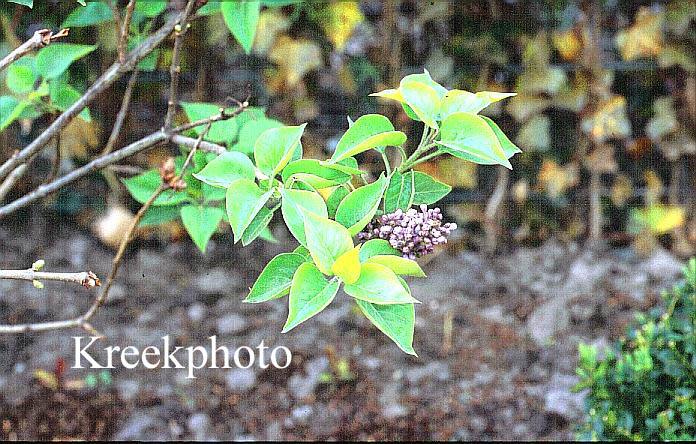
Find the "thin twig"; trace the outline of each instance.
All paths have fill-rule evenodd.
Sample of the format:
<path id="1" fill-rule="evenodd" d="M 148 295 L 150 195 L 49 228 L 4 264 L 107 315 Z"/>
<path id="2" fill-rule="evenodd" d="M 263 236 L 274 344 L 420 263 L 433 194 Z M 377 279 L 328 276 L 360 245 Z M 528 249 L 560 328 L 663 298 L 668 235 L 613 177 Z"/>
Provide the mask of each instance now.
<path id="1" fill-rule="evenodd" d="M 36 271 L 32 269 L 24 270 L 0 270 L 0 279 L 26 280 L 29 281 L 56 281 L 74 283 L 88 288 L 92 288 L 101 285 L 100 281 L 95 274 L 90 271 L 82 272 L 65 273 L 61 272 L 46 272 Z"/>
<path id="2" fill-rule="evenodd" d="M 69 32 L 69 28 L 67 28 L 55 33 L 48 29 L 43 29 L 36 31 L 32 37 L 7 55 L 0 62 L 0 71 L 4 70 L 4 69 L 15 61 L 21 58 L 33 50 L 45 47 L 55 40 L 67 36 Z"/>
<path id="3" fill-rule="evenodd" d="M 188 29 L 188 18 L 195 3 L 195 0 L 189 0 L 184 11 L 184 19 L 179 23 L 175 29 L 175 36 L 170 69 L 170 87 L 167 111 L 164 122 L 164 129 L 169 130 L 173 125 L 173 118 L 176 110 L 177 102 L 178 88 L 181 68 L 179 63 L 181 48 L 183 41 L 183 37 L 186 33 Z"/>
<path id="4" fill-rule="evenodd" d="M 507 193 L 509 178 L 509 169 L 502 167 L 497 167 L 498 175 L 494 191 L 486 205 L 485 214 L 484 229 L 486 236 L 486 249 L 488 253 L 494 253 L 497 246 L 498 225 L 496 221 L 499 210 L 501 205 L 505 200 Z"/>
<path id="5" fill-rule="evenodd" d="M 124 64 L 125 62 L 127 51 L 128 38 L 130 25 L 136 1 L 137 0 L 130 0 L 126 8 L 126 14 L 121 27 L 118 48 L 119 61 Z"/>
<path id="6" fill-rule="evenodd" d="M 130 71 L 144 58 L 160 45 L 174 29 L 185 17 L 184 11 L 166 22 L 160 29 L 147 39 L 138 47 L 131 52 L 124 63 L 116 62 L 86 91 L 84 95 L 63 113 L 44 131 L 33 141 L 23 149 L 0 166 L 0 179 L 5 177 L 18 166 L 23 163 L 32 155 L 43 148 L 47 143 L 87 106 L 99 95 L 124 74 Z"/>
<path id="7" fill-rule="evenodd" d="M 0 204 L 9 192 L 24 174 L 27 168 L 27 164 L 25 163 L 15 168 L 5 179 L 0 186 Z"/>
<path id="8" fill-rule="evenodd" d="M 125 91 L 122 102 L 109 138 L 106 145 L 101 154 L 104 155 L 111 152 L 120 134 L 123 124 L 128 113 L 128 109 L 130 105 L 133 89 L 136 82 L 139 71 L 136 67 L 131 75 Z"/>
<path id="9" fill-rule="evenodd" d="M 202 141 L 199 146 L 199 150 L 210 153 L 221 154 L 227 151 L 226 147 L 210 142 L 206 141 Z M 171 137 L 172 144 L 173 143 L 186 146 L 192 148 L 196 144 L 197 140 L 195 139 L 178 134 Z"/>
<path id="10" fill-rule="evenodd" d="M 24 196 L 0 208 L 0 219 L 38 199 L 42 198 L 86 175 L 127 158 L 168 140 L 172 137 L 162 129 L 121 149 L 100 157 L 48 184 L 42 185 Z M 171 129 L 171 134 L 177 134 L 196 127 L 235 117 L 248 107 L 248 102 L 244 101 L 243 105 L 229 114 L 222 110 L 219 114 Z"/>

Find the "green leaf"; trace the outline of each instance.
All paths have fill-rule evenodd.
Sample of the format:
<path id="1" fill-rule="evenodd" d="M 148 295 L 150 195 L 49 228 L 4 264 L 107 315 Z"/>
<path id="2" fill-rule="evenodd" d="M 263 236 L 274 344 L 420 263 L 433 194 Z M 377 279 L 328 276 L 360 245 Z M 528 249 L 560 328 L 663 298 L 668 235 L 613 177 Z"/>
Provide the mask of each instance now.
<path id="1" fill-rule="evenodd" d="M 391 176 L 390 180 L 384 195 L 384 213 L 391 213 L 399 209 L 405 211 L 413 205 L 414 191 L 414 187 L 413 172 L 408 172 L 403 175 L 397 171 L 394 171 Z"/>
<path id="2" fill-rule="evenodd" d="M 398 275 L 403 275 L 419 277 L 427 277 L 417 262 L 403 257 L 390 254 L 386 255 L 374 255 L 367 259 L 365 263 L 374 263 L 386 266 L 388 268 Z"/>
<path id="3" fill-rule="evenodd" d="M 192 175 L 206 184 L 217 187 L 227 188 L 232 181 L 239 179 L 246 179 L 253 180 L 255 177 L 255 168 L 251 160 L 244 154 L 237 152 L 226 152 L 221 154 L 212 160 L 201 170 L 197 173 Z"/>
<path id="4" fill-rule="evenodd" d="M 480 116 L 489 126 L 492 129 L 501 145 L 506 156 L 509 159 L 518 153 L 523 151 L 513 143 L 503 132 L 493 120 L 488 117 L 484 116 Z"/>
<path id="5" fill-rule="evenodd" d="M 278 243 L 278 241 L 268 227 L 264 227 L 261 231 L 259 235 L 259 238 L 271 243 Z"/>
<path id="6" fill-rule="evenodd" d="M 232 151 L 238 151 L 249 155 L 253 155 L 255 145 L 260 136 L 268 129 L 284 127 L 283 123 L 273 119 L 261 118 L 263 119 L 250 120 L 242 125 L 239 133 L 237 142 L 229 149 Z"/>
<path id="7" fill-rule="evenodd" d="M 339 186 L 331 193 L 326 202 L 328 213 L 328 218 L 335 219 L 336 212 L 338 207 L 342 201 L 350 192 L 348 188 L 344 186 Z"/>
<path id="8" fill-rule="evenodd" d="M 293 278 L 289 298 L 289 312 L 287 320 L 282 332 L 286 333 L 301 323 L 320 312 L 331 303 L 338 291 L 341 281 L 337 278 L 327 280 L 315 265 L 310 263 L 305 262 L 299 266 Z"/>
<path id="9" fill-rule="evenodd" d="M 182 206 L 180 213 L 183 224 L 191 238 L 202 253 L 204 253 L 208 242 L 212 236 L 217 230 L 220 222 L 223 218 L 224 212 L 221 208 L 211 207 L 203 207 L 192 205 Z"/>
<path id="10" fill-rule="evenodd" d="M 9 0 L 10 2 L 15 3 L 33 8 L 33 0 Z"/>
<path id="11" fill-rule="evenodd" d="M 460 112 L 466 112 L 476 114 L 491 104 L 509 97 L 515 96 L 515 93 L 505 93 L 482 91 L 484 92 L 473 93 L 461 90 L 451 90 L 446 94 L 442 100 L 440 109 L 441 119 L 443 120 L 452 114 Z"/>
<path id="12" fill-rule="evenodd" d="M 444 151 L 457 157 L 462 157 L 462 154 L 470 154 L 506 167 L 513 169 L 495 133 L 481 116 L 464 112 L 451 114 L 442 122 L 441 139 L 438 143 Z"/>
<path id="13" fill-rule="evenodd" d="M 365 262 L 370 258 L 374 256 L 381 255 L 393 255 L 400 256 L 400 253 L 390 245 L 388 241 L 383 239 L 371 239 L 364 243 L 361 247 L 359 254 L 359 258 L 361 263 Z"/>
<path id="14" fill-rule="evenodd" d="M 281 210 L 285 222 L 292 235 L 296 238 L 301 245 L 306 245 L 305 230 L 305 225 L 303 211 L 308 211 L 320 216 L 324 217 L 328 216 L 326 204 L 322 198 L 318 193 L 311 191 L 288 189 L 281 190 L 282 199 Z"/>
<path id="15" fill-rule="evenodd" d="M 319 189 L 326 188 L 345 183 L 351 180 L 352 176 L 332 167 L 332 165 L 322 165 L 321 161 L 313 159 L 301 159 L 290 163 L 283 169 L 282 174 L 283 182 L 288 183 L 289 178 L 295 178 L 309 185 L 315 189 Z"/>
<path id="16" fill-rule="evenodd" d="M 238 126 L 236 119 L 232 118 L 227 120 L 215 122 L 211 125 L 210 129 L 205 137 L 206 140 L 219 143 L 227 143 L 234 139 L 237 134 Z M 190 122 L 207 118 L 216 115 L 220 112 L 220 107 L 214 104 L 202 103 L 181 102 L 182 107 Z M 194 128 L 194 130 L 199 136 L 205 129 L 205 125 Z"/>
<path id="17" fill-rule="evenodd" d="M 376 327 L 397 344 L 397 346 L 405 352 L 412 355 L 417 356 L 412 344 L 415 325 L 415 311 L 414 304 L 400 304 L 384 305 L 374 304 L 360 300 L 356 300 L 358 306 L 363 313 Z"/>
<path id="18" fill-rule="evenodd" d="M 102 2 L 91 2 L 84 6 L 78 7 L 70 13 L 61 26 L 61 28 L 70 27 L 85 27 L 107 22 L 113 21 L 113 15 L 111 10 L 108 5 Z M 139 3 L 153 3 L 151 2 L 140 2 L 136 3 L 136 10 Z"/>
<path id="19" fill-rule="evenodd" d="M 247 179 L 238 179 L 230 184 L 227 190 L 226 199 L 226 206 L 227 214 L 234 236 L 235 243 L 241 239 L 242 235 L 257 214 L 269 199 L 273 192 L 272 190 L 264 193 L 256 184 L 254 181 Z"/>
<path id="20" fill-rule="evenodd" d="M 61 75 L 72 63 L 94 51 L 98 47 L 93 45 L 85 45 L 66 43 L 51 43 L 53 44 L 39 50 L 36 57 L 36 64 L 37 70 L 45 79 L 52 79 Z"/>
<path id="21" fill-rule="evenodd" d="M 159 187 L 161 183 L 161 178 L 158 170 L 153 169 L 132 178 L 122 179 L 122 181 L 134 199 L 142 204 L 146 203 Z M 188 200 L 187 194 L 183 192 L 177 192 L 170 189 L 162 192 L 153 203 L 154 206 L 167 205 L 176 205 Z"/>
<path id="22" fill-rule="evenodd" d="M 339 256 L 332 266 L 331 271 L 340 278 L 347 284 L 354 284 L 358 279 L 361 272 L 361 264 L 359 260 L 359 253 L 360 247 L 358 246 Z"/>
<path id="23" fill-rule="evenodd" d="M 387 185 L 386 177 L 382 175 L 379 180 L 359 188 L 353 191 L 344 198 L 339 205 L 336 212 L 335 220 L 347 228 L 351 235 L 355 235 L 363 229 L 370 221 L 376 212 L 385 189 Z"/>
<path id="24" fill-rule="evenodd" d="M 307 262 L 311 262 L 312 260 L 311 255 L 308 249 L 304 246 L 301 245 L 294 249 L 293 253 L 299 254 L 305 257 L 305 261 Z"/>
<path id="25" fill-rule="evenodd" d="M 347 294 L 355 298 L 369 302 L 379 304 L 393 304 L 418 303 L 401 284 L 396 274 L 386 266 L 379 264 L 366 262 L 362 266 L 359 279 L 352 284 L 346 284 L 343 289 Z"/>
<path id="26" fill-rule="evenodd" d="M 306 124 L 298 126 L 288 126 L 266 130 L 257 140 L 254 149 L 254 157 L 258 168 L 265 174 L 270 177 L 275 177 L 292 159 L 297 150 L 301 147 L 300 140 L 303 134 Z"/>
<path id="27" fill-rule="evenodd" d="M 230 1 L 221 3 L 221 11 L 225 22 L 228 27 L 237 40 L 241 45 L 246 53 L 249 54 L 252 47 L 259 19 L 261 3 L 260 1 Z"/>
<path id="28" fill-rule="evenodd" d="M 0 132 L 8 126 L 21 114 L 22 110 L 26 105 L 22 106 L 16 98 L 12 96 L 2 96 L 0 99 Z"/>
<path id="29" fill-rule="evenodd" d="M 342 172 L 345 174 L 354 175 L 363 175 L 365 171 L 359 170 L 357 160 L 353 157 L 348 157 L 332 164 L 332 161 L 320 161 L 320 164 Z"/>
<path id="30" fill-rule="evenodd" d="M 401 80 L 400 85 L 411 82 L 415 82 L 423 84 L 428 86 L 435 90 L 438 96 L 438 99 L 442 100 L 448 91 L 447 89 L 432 79 L 430 74 L 426 68 L 423 73 L 415 74 L 411 74 L 406 76 Z"/>
<path id="31" fill-rule="evenodd" d="M 331 268 L 338 257 L 345 253 L 353 248 L 353 244 L 351 236 L 347 229 L 340 224 L 334 221 L 308 211 L 303 211 L 305 223 L 305 230 L 306 246 L 310 253 L 314 262 L 323 274 L 332 275 Z"/>
<path id="32" fill-rule="evenodd" d="M 6 83 L 8 88 L 16 94 L 25 94 L 33 90 L 37 78 L 31 66 L 30 66 L 16 62 L 9 66 L 7 70 Z"/>
<path id="33" fill-rule="evenodd" d="M 265 207 L 262 207 L 245 230 L 242 236 L 242 245 L 247 246 L 257 238 L 263 234 L 264 230 L 267 230 L 268 225 L 272 219 L 274 212 Z"/>
<path id="34" fill-rule="evenodd" d="M 439 118 L 440 100 L 437 92 L 430 86 L 419 82 L 412 81 L 401 84 L 399 90 L 404 100 L 410 107 L 420 120 L 428 126 L 432 128 L 438 129 L 437 119 Z"/>
<path id="35" fill-rule="evenodd" d="M 145 1 L 137 1 L 135 7 L 135 11 L 147 17 L 155 17 L 162 13 L 166 9 L 167 5 L 167 1 L 161 1 L 147 0 Z"/>
<path id="36" fill-rule="evenodd" d="M 285 296 L 290 288 L 295 272 L 306 260 L 301 254 L 291 253 L 284 253 L 276 256 L 267 264 L 257 279 L 250 292 L 244 301 L 248 303 L 259 303 Z"/>
<path id="37" fill-rule="evenodd" d="M 180 215 L 180 208 L 177 206 L 152 206 L 145 212 L 138 226 L 160 225 L 177 219 Z"/>
<path id="38" fill-rule="evenodd" d="M 386 117 L 376 114 L 369 114 L 360 117 L 344 134 L 339 141 L 330 162 L 335 163 L 370 149 L 387 146 L 401 146 L 406 140 L 406 135 L 399 131 L 395 131 L 393 125 Z"/>
<path id="39" fill-rule="evenodd" d="M 66 110 L 81 98 L 82 94 L 70 85 L 63 83 L 56 85 L 51 85 L 50 92 L 51 103 L 57 108 L 62 111 Z M 91 116 L 88 108 L 84 108 L 79 114 L 79 117 L 88 122 L 91 122 Z"/>
<path id="40" fill-rule="evenodd" d="M 448 194 L 452 190 L 451 186 L 436 180 L 427 174 L 426 173 L 414 171 L 413 173 L 414 193 L 412 205 L 417 205 L 424 204 L 429 205 L 438 201 Z"/>

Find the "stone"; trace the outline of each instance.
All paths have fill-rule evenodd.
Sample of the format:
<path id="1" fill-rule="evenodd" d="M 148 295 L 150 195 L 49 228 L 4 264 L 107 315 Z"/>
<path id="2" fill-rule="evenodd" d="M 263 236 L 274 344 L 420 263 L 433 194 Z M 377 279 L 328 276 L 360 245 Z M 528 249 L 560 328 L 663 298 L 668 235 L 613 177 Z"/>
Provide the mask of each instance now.
<path id="1" fill-rule="evenodd" d="M 225 375 L 225 380 L 228 388 L 233 391 L 244 392 L 254 387 L 256 383 L 256 374 L 252 368 L 232 368 Z"/>
<path id="2" fill-rule="evenodd" d="M 218 333 L 223 334 L 236 334 L 241 332 L 245 330 L 247 323 L 245 319 L 241 316 L 235 313 L 225 315 L 217 320 L 216 325 Z"/>

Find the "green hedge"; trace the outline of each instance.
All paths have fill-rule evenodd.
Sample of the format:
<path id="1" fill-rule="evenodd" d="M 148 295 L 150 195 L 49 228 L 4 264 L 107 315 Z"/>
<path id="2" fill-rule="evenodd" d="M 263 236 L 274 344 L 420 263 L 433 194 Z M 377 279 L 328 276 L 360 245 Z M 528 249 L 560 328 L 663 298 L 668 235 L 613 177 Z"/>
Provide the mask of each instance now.
<path id="1" fill-rule="evenodd" d="M 598 360 L 595 347 L 581 344 L 579 348 L 580 361 L 577 373 L 581 380 L 575 390 L 589 389 L 586 404 L 588 416 L 577 437 L 582 440 L 687 440 L 692 441 L 696 439 L 696 259 L 692 259 L 684 270 L 686 281 L 663 295 L 667 306 L 666 311 L 654 310 L 638 317 L 639 324 L 630 331 L 605 358 Z"/>

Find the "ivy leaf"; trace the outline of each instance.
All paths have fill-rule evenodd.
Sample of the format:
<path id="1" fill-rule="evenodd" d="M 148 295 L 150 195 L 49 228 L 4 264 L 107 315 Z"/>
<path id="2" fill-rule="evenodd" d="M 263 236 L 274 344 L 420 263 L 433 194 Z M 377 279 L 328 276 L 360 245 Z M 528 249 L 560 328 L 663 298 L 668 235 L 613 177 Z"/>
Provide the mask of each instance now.
<path id="1" fill-rule="evenodd" d="M 379 180 L 354 190 L 343 199 L 336 210 L 335 220 L 347 228 L 351 235 L 355 235 L 363 229 L 370 221 L 376 212 L 385 189 L 387 185 L 386 177 L 382 175 Z"/>
<path id="2" fill-rule="evenodd" d="M 257 279 L 250 292 L 243 302 L 252 303 L 258 303 L 282 297 L 287 293 L 291 286 L 293 276 L 298 268 L 307 261 L 301 254 L 291 253 L 284 253 L 276 256 L 267 264 Z"/>
<path id="3" fill-rule="evenodd" d="M 287 320 L 282 332 L 286 333 L 301 323 L 320 312 L 331 303 L 338 291 L 340 281 L 337 277 L 328 281 L 314 264 L 308 263 L 302 263 L 294 274 L 290 291 L 289 304 L 289 312 Z"/>
<path id="4" fill-rule="evenodd" d="M 260 1 L 230 1 L 224 2 L 220 5 L 223 18 L 229 29 L 248 55 L 251 51 L 259 19 L 261 3 Z"/>
<path id="5" fill-rule="evenodd" d="M 247 246 L 248 245 L 264 233 L 273 217 L 274 212 L 265 207 L 262 207 L 248 226 L 244 231 L 241 241 L 243 246 Z"/>
<path id="6" fill-rule="evenodd" d="M 418 303 L 402 285 L 396 274 L 390 269 L 383 265 L 375 263 L 364 263 L 361 269 L 359 279 L 352 284 L 346 284 L 343 289 L 347 294 L 357 299 L 377 304 L 395 304 Z"/>
<path id="7" fill-rule="evenodd" d="M 234 243 L 238 242 L 256 215 L 264 206 L 272 194 L 272 190 L 264 193 L 256 184 L 254 181 L 247 179 L 238 179 L 230 184 L 227 190 L 226 199 L 226 206 L 227 214 L 234 236 Z"/>
<path id="8" fill-rule="evenodd" d="M 332 266 L 331 270 L 335 275 L 339 277 L 347 284 L 354 284 L 358 279 L 361 272 L 361 264 L 359 260 L 359 253 L 360 247 L 358 246 L 339 256 Z"/>
<path id="9" fill-rule="evenodd" d="M 314 262 L 323 274 L 332 275 L 331 268 L 337 259 L 342 255 L 353 248 L 353 242 L 349 231 L 339 223 L 308 211 L 303 211 L 304 220 L 305 226 L 306 246 L 310 253 Z"/>
<path id="10" fill-rule="evenodd" d="M 205 139 L 213 142 L 222 143 L 227 143 L 233 139 L 237 135 L 238 129 L 238 124 L 235 118 L 229 119 L 212 123 L 210 129 L 206 134 Z M 216 115 L 220 112 L 220 107 L 214 104 L 204 103 L 180 102 L 181 105 L 187 117 L 191 122 L 207 118 Z M 204 126 L 194 128 L 194 131 L 199 135 L 205 130 Z"/>
<path id="11" fill-rule="evenodd" d="M 415 325 L 415 311 L 414 304 L 398 304 L 386 305 L 374 304 L 360 300 L 356 300 L 358 306 L 363 313 L 376 327 L 397 344 L 397 346 L 405 352 L 412 355 L 417 356 L 412 344 Z"/>
<path id="12" fill-rule="evenodd" d="M 366 262 L 370 258 L 377 255 L 393 255 L 400 256 L 400 253 L 389 244 L 389 242 L 383 239 L 371 239 L 364 243 L 361 247 L 359 254 L 359 259 L 361 263 Z"/>
<path id="13" fill-rule="evenodd" d="M 181 207 L 180 213 L 183 224 L 191 238 L 202 253 L 204 253 L 208 242 L 217 229 L 220 222 L 223 218 L 224 212 L 221 208 L 211 207 L 202 207 L 194 205 L 188 205 Z"/>
<path id="14" fill-rule="evenodd" d="M 336 163 L 342 160 L 373 148 L 388 146 L 401 146 L 406 140 L 406 135 L 399 131 L 395 131 L 392 123 L 386 117 L 376 114 L 369 114 L 360 117 L 344 134 L 339 141 L 330 161 L 332 163 Z"/>
<path id="15" fill-rule="evenodd" d="M 36 64 L 37 70 L 45 79 L 52 79 L 61 75 L 72 63 L 94 51 L 98 47 L 94 45 L 85 45 L 66 43 L 52 43 L 52 44 L 39 50 L 36 57 Z"/>
<path id="16" fill-rule="evenodd" d="M 414 171 L 413 174 L 414 192 L 412 205 L 417 205 L 424 204 L 429 205 L 438 201 L 448 194 L 452 190 L 451 186 L 436 180 L 427 174 L 422 172 Z"/>
<path id="17" fill-rule="evenodd" d="M 419 277 L 427 277 L 417 262 L 403 257 L 390 254 L 383 255 L 379 255 L 374 255 L 367 259 L 365 263 L 372 263 L 384 265 L 398 275 L 403 275 Z"/>
<path id="18" fill-rule="evenodd" d="M 153 169 L 134 177 L 122 180 L 127 189 L 135 200 L 142 204 L 146 203 L 159 187 L 161 183 L 161 178 L 158 170 Z M 176 205 L 188 200 L 187 194 L 169 189 L 162 192 L 153 203 L 152 206 L 169 205 Z"/>
<path id="19" fill-rule="evenodd" d="M 405 211 L 413 205 L 414 191 L 415 191 L 414 187 L 413 172 L 407 172 L 406 174 L 402 174 L 397 171 L 394 171 L 391 176 L 389 183 L 384 194 L 384 209 L 385 213 L 391 213 L 399 209 Z"/>
<path id="20" fill-rule="evenodd" d="M 61 28 L 70 27 L 85 27 L 108 22 L 113 21 L 113 14 L 108 5 L 103 2 L 91 2 L 85 6 L 78 7 L 70 13 L 61 26 Z"/>
<path id="21" fill-rule="evenodd" d="M 299 126 L 288 126 L 266 130 L 257 140 L 254 149 L 254 156 L 257 166 L 263 173 L 272 178 L 276 176 L 292 159 L 298 149 L 301 149 L 300 140 L 307 124 L 303 124 Z"/>
<path id="22" fill-rule="evenodd" d="M 495 133 L 481 116 L 460 111 L 449 116 L 442 122 L 441 135 L 441 140 L 437 142 L 442 148 L 446 152 L 457 157 L 468 154 L 499 164 L 511 169 L 513 169 Z"/>
<path id="23" fill-rule="evenodd" d="M 244 154 L 237 152 L 226 152 L 221 154 L 206 164 L 204 168 L 197 173 L 192 174 L 194 177 L 203 182 L 212 186 L 226 188 L 235 180 L 245 178 L 243 179 L 254 180 L 255 176 L 255 167 L 249 158 Z"/>
<path id="24" fill-rule="evenodd" d="M 306 245 L 305 230 L 305 225 L 303 211 L 308 211 L 323 217 L 328 217 L 327 208 L 322 198 L 318 193 L 311 191 L 287 189 L 281 190 L 282 199 L 281 210 L 285 222 L 292 235 L 296 238 L 301 245 Z"/>

